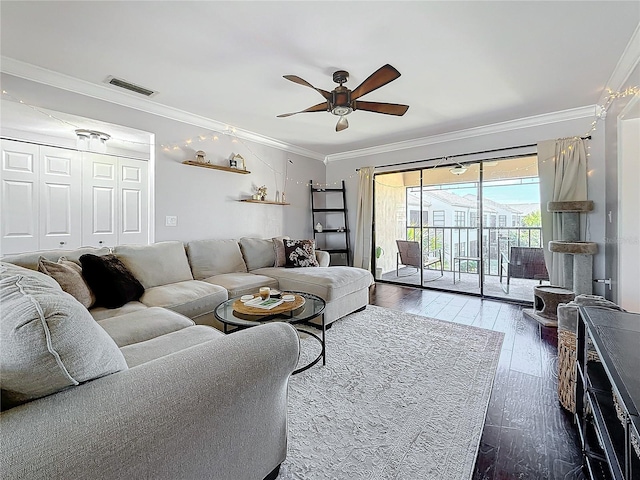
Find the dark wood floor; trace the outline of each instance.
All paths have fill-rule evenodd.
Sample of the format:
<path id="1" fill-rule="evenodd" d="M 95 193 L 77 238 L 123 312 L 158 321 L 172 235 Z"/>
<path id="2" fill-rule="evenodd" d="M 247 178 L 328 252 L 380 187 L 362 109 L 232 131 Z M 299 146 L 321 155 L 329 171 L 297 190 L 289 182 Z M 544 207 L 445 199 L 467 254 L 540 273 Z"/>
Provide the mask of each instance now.
<path id="1" fill-rule="evenodd" d="M 416 314 L 504 332 L 505 336 L 477 460 L 473 480 L 538 479 L 585 479 L 581 467 L 582 458 L 577 434 L 570 416 L 559 405 L 557 391 L 557 333 L 555 329 L 539 328 L 538 323 L 522 315 L 522 306 L 468 296 L 378 283 L 371 289 L 370 304 Z"/>

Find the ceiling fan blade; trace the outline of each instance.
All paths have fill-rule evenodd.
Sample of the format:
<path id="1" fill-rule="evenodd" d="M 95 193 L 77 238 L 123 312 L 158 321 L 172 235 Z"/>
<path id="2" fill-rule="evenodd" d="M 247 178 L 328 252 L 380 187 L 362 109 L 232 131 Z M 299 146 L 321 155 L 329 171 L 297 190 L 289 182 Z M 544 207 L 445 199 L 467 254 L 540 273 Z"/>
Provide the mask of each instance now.
<path id="1" fill-rule="evenodd" d="M 341 116 L 338 121 L 336 125 L 336 131 L 338 132 L 346 129 L 349 125 L 346 116 Z"/>
<path id="2" fill-rule="evenodd" d="M 312 112 L 328 111 L 328 106 L 327 102 L 323 102 L 321 103 L 313 106 L 301 111 L 297 112 L 288 113 L 277 115 L 278 118 L 282 118 L 294 115 L 299 113 Z"/>
<path id="3" fill-rule="evenodd" d="M 360 101 L 355 101 L 355 110 L 361 110 L 391 115 L 401 116 L 405 114 L 409 107 L 408 105 L 385 103 L 374 102 Z"/>
<path id="4" fill-rule="evenodd" d="M 354 90 L 351 92 L 351 99 L 354 100 L 387 84 L 401 76 L 400 72 L 390 65 L 386 64 L 371 75 Z"/>
<path id="5" fill-rule="evenodd" d="M 301 85 L 306 86 L 315 90 L 321 94 L 327 100 L 331 98 L 331 93 L 329 92 L 315 87 L 308 82 L 301 78 L 297 76 L 293 75 L 284 75 L 283 77 L 288 80 Z"/>

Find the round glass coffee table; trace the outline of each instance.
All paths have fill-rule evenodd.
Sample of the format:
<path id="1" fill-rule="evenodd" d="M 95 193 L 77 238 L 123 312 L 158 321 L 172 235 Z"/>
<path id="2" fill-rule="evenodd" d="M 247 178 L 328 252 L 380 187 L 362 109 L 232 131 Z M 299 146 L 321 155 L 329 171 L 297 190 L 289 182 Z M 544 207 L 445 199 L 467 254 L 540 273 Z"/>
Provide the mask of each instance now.
<path id="1" fill-rule="evenodd" d="M 325 338 L 326 328 L 324 314 L 326 303 L 323 299 L 315 295 L 303 292 L 285 291 L 281 295 L 290 294 L 296 295 L 296 299 L 291 305 L 292 309 L 288 309 L 287 302 L 275 307 L 273 311 L 268 310 L 260 311 L 256 308 L 244 308 L 239 297 L 232 298 L 220 304 L 215 310 L 215 316 L 223 325 L 224 333 L 230 333 L 243 329 L 274 321 L 286 322 L 292 325 L 299 333 L 303 333 L 318 341 L 321 347 L 320 354 L 305 365 L 295 370 L 293 374 L 299 373 L 313 367 L 322 357 L 323 365 L 326 365 Z M 317 317 L 321 317 L 321 336 L 309 330 L 305 326 L 318 328 L 309 321 Z M 285 311 L 281 311 L 284 307 Z"/>

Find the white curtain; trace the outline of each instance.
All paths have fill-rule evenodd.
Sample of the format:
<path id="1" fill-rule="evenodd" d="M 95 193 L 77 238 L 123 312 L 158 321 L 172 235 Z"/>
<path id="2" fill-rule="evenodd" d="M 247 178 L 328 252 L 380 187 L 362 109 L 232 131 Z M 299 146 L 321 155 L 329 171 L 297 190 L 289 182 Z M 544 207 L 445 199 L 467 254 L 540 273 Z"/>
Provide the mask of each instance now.
<path id="1" fill-rule="evenodd" d="M 373 177 L 374 167 L 364 167 L 359 169 L 359 181 L 357 211 L 354 252 L 354 261 L 353 266 L 371 270 L 372 230 L 373 208 Z"/>
<path id="2" fill-rule="evenodd" d="M 562 222 L 561 213 L 547 212 L 547 205 L 548 201 L 580 201 L 587 200 L 587 159 L 585 141 L 578 137 L 544 141 L 537 143 L 538 170 L 540 185 L 541 218 L 545 260 L 551 284 L 565 286 L 564 272 L 562 254 L 553 253 L 548 250 L 548 243 L 552 240 L 563 240 Z"/>

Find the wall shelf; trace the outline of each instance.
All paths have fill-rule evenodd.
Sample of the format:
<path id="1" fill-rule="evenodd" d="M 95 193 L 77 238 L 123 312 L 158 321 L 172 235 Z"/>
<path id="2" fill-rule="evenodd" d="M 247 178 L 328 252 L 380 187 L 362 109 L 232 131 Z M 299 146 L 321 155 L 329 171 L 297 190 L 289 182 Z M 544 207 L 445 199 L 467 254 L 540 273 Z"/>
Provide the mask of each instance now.
<path id="1" fill-rule="evenodd" d="M 282 202 L 278 202 L 266 200 L 255 200 L 250 198 L 248 199 L 242 199 L 238 201 L 242 202 L 251 203 L 263 204 L 280 205 L 285 206 L 290 205 L 290 203 Z"/>
<path id="2" fill-rule="evenodd" d="M 250 174 L 250 171 L 241 169 L 212 164 L 207 163 L 203 163 L 190 160 L 181 162 L 184 163 L 182 164 L 212 169 L 225 171 L 234 173 L 245 174 Z"/>

